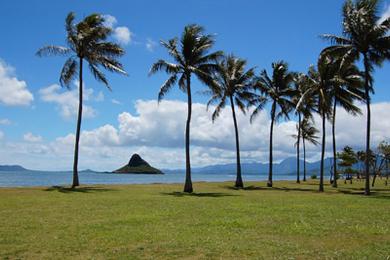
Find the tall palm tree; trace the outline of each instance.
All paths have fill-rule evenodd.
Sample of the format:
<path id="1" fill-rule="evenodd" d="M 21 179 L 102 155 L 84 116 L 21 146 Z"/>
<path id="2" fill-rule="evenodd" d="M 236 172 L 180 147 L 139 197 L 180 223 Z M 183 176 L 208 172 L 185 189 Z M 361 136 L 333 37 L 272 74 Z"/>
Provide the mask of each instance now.
<path id="1" fill-rule="evenodd" d="M 298 121 L 296 127 L 297 131 L 297 135 L 293 135 L 293 137 L 297 139 L 296 143 L 295 143 L 297 155 L 297 166 L 296 164 L 297 170 L 297 177 L 296 182 L 300 184 L 300 147 L 301 131 L 302 113 L 301 108 L 296 108 L 295 115 L 296 113 L 298 117 Z M 295 93 L 292 98 L 292 101 L 296 107 L 304 92 L 303 90 L 304 84 L 302 84 L 304 75 L 298 73 L 294 79 L 294 83 Z"/>
<path id="2" fill-rule="evenodd" d="M 161 40 L 161 44 L 168 50 L 168 54 L 172 57 L 175 63 L 171 63 L 161 59 L 152 65 L 149 75 L 154 74 L 159 71 L 164 71 L 171 76 L 164 82 L 159 91 L 158 100 L 160 102 L 167 92 L 177 83 L 180 89 L 187 94 L 188 112 L 187 117 L 185 137 L 186 155 L 186 173 L 184 191 L 189 193 L 193 192 L 191 176 L 190 151 L 190 126 L 192 110 L 191 76 L 194 75 L 202 82 L 207 85 L 213 84 L 212 74 L 218 69 L 217 61 L 223 55 L 220 51 L 209 53 L 214 44 L 214 37 L 211 35 L 204 34 L 204 28 L 195 24 L 185 26 L 179 42 L 177 38 L 173 38 L 167 42 Z"/>
<path id="3" fill-rule="evenodd" d="M 111 90 L 105 75 L 101 70 L 101 67 L 111 72 L 126 74 L 121 63 L 116 59 L 124 55 L 124 50 L 118 45 L 107 40 L 107 39 L 113 31 L 104 25 L 105 20 L 101 14 L 92 14 L 86 17 L 80 22 L 75 25 L 75 15 L 72 11 L 66 18 L 65 26 L 67 35 L 67 47 L 50 45 L 39 49 L 37 53 L 38 56 L 44 56 L 59 55 L 68 57 L 61 71 L 60 80 L 61 85 L 69 88 L 70 83 L 78 77 L 79 81 L 79 103 L 74 156 L 73 175 L 73 180 L 72 187 L 79 186 L 78 169 L 78 160 L 80 133 L 82 117 L 83 87 L 83 62 L 86 61 L 89 68 L 96 80 L 104 84 Z"/>
<path id="4" fill-rule="evenodd" d="M 315 128 L 313 124 L 307 119 L 305 119 L 302 121 L 301 128 L 301 134 L 303 146 L 304 164 L 304 172 L 303 181 L 306 181 L 306 141 L 316 146 L 320 143 L 317 141 L 318 137 L 317 135 L 319 131 Z"/>
<path id="5" fill-rule="evenodd" d="M 272 181 L 273 175 L 273 131 L 274 123 L 283 117 L 289 118 L 289 114 L 294 107 L 291 98 L 294 94 L 294 90 L 292 86 L 294 79 L 294 74 L 288 70 L 288 64 L 283 61 L 279 61 L 272 64 L 273 71 L 272 78 L 269 77 L 267 71 L 263 70 L 257 78 L 255 88 L 261 92 L 263 96 L 259 96 L 263 100 L 257 100 L 257 106 L 250 117 L 251 123 L 262 109 L 264 104 L 263 98 L 272 102 L 271 109 L 270 139 L 269 148 L 269 173 L 267 185 L 268 187 L 272 187 L 273 183 Z"/>
<path id="6" fill-rule="evenodd" d="M 318 61 L 318 72 L 312 65 L 309 69 L 307 80 L 308 88 L 306 92 L 303 95 L 298 105 L 298 107 L 308 98 L 315 98 L 316 102 L 316 107 L 317 113 L 321 116 L 322 122 L 322 146 L 321 155 L 320 178 L 319 191 L 322 192 L 324 191 L 323 181 L 324 179 L 324 165 L 326 126 L 326 119 L 331 117 L 331 112 L 332 100 L 330 92 L 332 84 L 335 76 L 334 71 L 335 71 L 333 61 L 327 56 L 323 56 Z"/>
<path id="7" fill-rule="evenodd" d="M 331 57 L 335 59 L 335 67 L 336 71 L 332 86 L 331 94 L 333 97 L 332 126 L 333 159 L 333 179 L 332 186 L 337 188 L 337 155 L 335 127 L 336 125 L 336 109 L 338 105 L 345 110 L 345 111 L 354 116 L 361 114 L 361 110 L 354 103 L 354 101 L 363 99 L 364 95 L 363 88 L 362 90 L 363 84 L 361 74 L 357 67 L 353 63 L 349 62 L 341 62 L 342 60 L 336 57 Z"/>
<path id="8" fill-rule="evenodd" d="M 295 113 L 298 117 L 298 121 L 296 127 L 297 131 L 297 135 L 291 135 L 297 140 L 295 144 L 297 151 L 297 178 L 296 182 L 300 184 L 300 154 L 301 130 L 302 120 L 307 120 L 312 119 L 312 112 L 314 104 L 312 99 L 306 98 L 305 102 L 301 103 L 299 107 L 297 106 L 300 100 L 305 92 L 307 87 L 306 81 L 306 75 L 301 73 L 296 73 L 294 79 L 294 88 L 295 92 L 291 100 L 295 107 Z"/>
<path id="9" fill-rule="evenodd" d="M 347 0 L 343 7 L 343 36 L 339 36 L 326 34 L 322 37 L 328 40 L 334 45 L 324 50 L 325 53 L 337 54 L 338 56 L 342 55 L 345 60 L 359 60 L 361 56 L 364 68 L 364 76 L 365 98 L 367 110 L 366 153 L 369 153 L 370 147 L 371 116 L 370 105 L 370 94 L 373 90 L 373 81 L 372 74 L 374 70 L 374 66 L 380 66 L 384 60 L 390 58 L 390 38 L 388 34 L 390 27 L 390 16 L 382 22 L 378 14 L 380 0 Z M 365 195 L 370 195 L 370 169 L 368 157 L 365 162 Z"/>
<path id="10" fill-rule="evenodd" d="M 215 74 L 214 78 L 215 80 L 215 84 L 212 89 L 212 96 L 206 107 L 212 104 L 218 103 L 212 115 L 213 123 L 219 115 L 221 111 L 225 106 L 227 102 L 230 102 L 235 132 L 236 148 L 237 174 L 235 184 L 235 188 L 243 188 L 244 186 L 242 178 L 241 169 L 240 156 L 239 139 L 238 126 L 236 117 L 235 106 L 245 114 L 246 112 L 246 103 L 253 99 L 254 95 L 251 91 L 253 82 L 254 72 L 254 68 L 251 68 L 245 71 L 246 61 L 238 58 L 232 55 L 229 55 L 222 60 L 219 64 L 219 69 Z"/>

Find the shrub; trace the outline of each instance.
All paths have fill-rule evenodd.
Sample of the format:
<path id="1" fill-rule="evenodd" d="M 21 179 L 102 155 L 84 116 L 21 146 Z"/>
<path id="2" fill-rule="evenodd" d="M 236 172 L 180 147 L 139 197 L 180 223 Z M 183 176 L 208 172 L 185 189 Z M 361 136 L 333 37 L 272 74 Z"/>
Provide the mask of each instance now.
<path id="1" fill-rule="evenodd" d="M 312 174 L 311 177 L 311 179 L 317 179 L 317 175 L 316 174 Z"/>

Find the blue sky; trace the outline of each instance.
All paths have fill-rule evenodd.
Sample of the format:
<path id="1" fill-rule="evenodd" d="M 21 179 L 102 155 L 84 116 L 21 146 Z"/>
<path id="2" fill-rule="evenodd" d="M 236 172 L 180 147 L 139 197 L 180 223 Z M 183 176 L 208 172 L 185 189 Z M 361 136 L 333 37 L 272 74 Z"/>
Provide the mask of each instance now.
<path id="1" fill-rule="evenodd" d="M 141 118 L 136 109 L 149 102 L 156 99 L 159 87 L 166 77 L 163 73 L 149 78 L 147 74 L 152 63 L 160 58 L 169 58 L 164 49 L 158 43 L 160 39 L 169 39 L 179 35 L 186 24 L 195 23 L 203 25 L 209 33 L 216 33 L 216 42 L 215 49 L 233 53 L 248 60 L 249 66 L 256 66 L 259 70 L 264 68 L 269 70 L 272 62 L 283 59 L 289 63 L 292 70 L 299 71 L 306 71 L 309 65 L 315 63 L 319 53 L 327 44 L 318 37 L 322 33 L 341 34 L 341 10 L 343 2 L 338 0 L 318 1 L 297 0 L 293 1 L 235 1 L 229 0 L 163 1 L 58 1 L 3 1 L 0 10 L 0 24 L 2 24 L 2 39 L 0 43 L 0 53 L 1 65 L 6 72 L 0 80 L 16 78 L 18 82 L 25 81 L 25 88 L 33 97 L 33 101 L 27 97 L 24 104 L 10 104 L 3 100 L 0 104 L 0 133 L 3 155 L 0 159 L 0 164 L 25 162 L 29 155 L 33 155 L 35 159 L 27 162 L 30 166 L 39 161 L 39 166 L 54 169 L 66 169 L 66 164 L 56 167 L 47 162 L 54 142 L 73 133 L 75 128 L 75 118 L 68 100 L 72 100 L 72 95 L 67 89 L 47 88 L 58 83 L 59 74 L 64 61 L 64 57 L 39 58 L 34 55 L 37 49 L 47 44 L 65 45 L 64 20 L 69 11 L 74 11 L 78 19 L 95 12 L 115 17 L 114 29 L 128 30 L 130 37 L 126 38 L 126 33 L 113 38 L 121 43 L 126 50 L 126 55 L 121 59 L 129 76 L 107 74 L 113 90 L 110 92 L 92 78 L 89 72 L 85 72 L 85 86 L 90 92 L 85 104 L 90 110 L 82 125 L 83 130 L 93 131 L 109 124 L 117 131 L 123 130 L 125 126 L 118 124 L 118 116 L 124 113 Z M 117 156 L 124 152 L 130 152 L 145 149 L 147 154 L 150 148 L 170 155 L 181 150 L 174 145 L 132 142 L 134 138 L 125 142 L 118 141 L 115 145 L 105 144 L 108 150 Z M 375 85 L 376 93 L 373 97 L 373 103 L 387 104 L 389 100 L 389 63 L 375 72 Z M 165 98 L 179 102 L 185 101 L 185 96 L 175 89 Z M 209 160 L 199 161 L 198 165 L 216 162 L 228 162 L 208 154 Z M 181 159 L 176 164 L 155 160 L 156 165 L 170 167 L 180 167 Z M 196 94 L 194 102 L 205 103 L 207 98 Z M 106 169 L 113 167 L 109 163 L 101 163 L 97 168 Z M 14 146 L 26 148 L 25 153 L 19 151 L 11 152 Z M 231 149 L 210 144 L 202 148 Z M 72 152 L 71 148 L 68 154 L 61 154 L 67 163 Z M 388 10 L 387 2 L 382 2 L 383 14 Z M 99 159 L 101 155 L 90 155 L 91 162 Z M 195 82 L 195 91 L 204 88 L 199 83 Z M 118 161 L 126 161 L 129 155 L 123 154 L 124 159 L 115 158 Z M 195 144 L 195 150 L 202 147 L 202 142 Z M 261 149 L 252 149 L 253 154 L 259 154 Z M 248 155 L 248 160 L 255 160 L 255 155 Z M 104 156 L 109 161 L 110 156 L 108 151 Z M 205 156 L 199 151 L 199 157 Z M 313 147 L 313 158 L 316 156 Z M 88 166 L 86 161 L 83 166 Z"/>

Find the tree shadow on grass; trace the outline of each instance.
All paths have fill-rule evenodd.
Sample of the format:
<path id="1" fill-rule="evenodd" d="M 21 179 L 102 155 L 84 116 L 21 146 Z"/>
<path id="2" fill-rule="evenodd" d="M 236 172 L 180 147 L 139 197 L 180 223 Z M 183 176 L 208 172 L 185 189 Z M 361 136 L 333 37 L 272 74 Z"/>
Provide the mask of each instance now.
<path id="1" fill-rule="evenodd" d="M 364 188 L 351 188 L 347 189 L 343 188 L 343 189 L 336 190 L 340 193 L 342 193 L 348 195 L 358 195 L 363 196 L 369 198 L 385 199 L 390 200 L 390 193 L 383 193 L 383 191 L 385 191 L 389 192 L 389 190 L 380 189 L 371 191 L 369 196 L 364 196 Z"/>
<path id="2" fill-rule="evenodd" d="M 298 191 L 311 192 L 316 193 L 317 191 L 317 190 L 309 188 L 302 188 L 282 187 L 268 187 L 250 186 L 242 188 L 237 188 L 233 186 L 223 186 L 223 188 L 231 190 L 235 190 L 254 191 L 283 191 L 287 192 L 292 191 Z"/>
<path id="3" fill-rule="evenodd" d="M 165 195 L 177 197 L 206 197 L 213 198 L 224 197 L 235 196 L 239 196 L 237 195 L 226 193 L 212 192 L 198 193 L 194 193 L 176 192 L 164 192 L 159 194 Z"/>
<path id="4" fill-rule="evenodd" d="M 43 190 L 46 191 L 55 191 L 63 193 L 83 193 L 102 192 L 113 191 L 113 189 L 109 189 L 101 187 L 87 187 L 89 186 L 83 187 L 79 187 L 75 188 L 59 186 L 53 186 Z"/>
<path id="5" fill-rule="evenodd" d="M 239 191 L 240 190 L 251 191 L 266 190 L 266 188 L 264 188 L 256 186 L 250 185 L 252 186 L 248 186 L 243 188 L 239 188 L 232 186 L 223 186 L 221 187 L 227 189 L 231 190 L 235 190 Z"/>

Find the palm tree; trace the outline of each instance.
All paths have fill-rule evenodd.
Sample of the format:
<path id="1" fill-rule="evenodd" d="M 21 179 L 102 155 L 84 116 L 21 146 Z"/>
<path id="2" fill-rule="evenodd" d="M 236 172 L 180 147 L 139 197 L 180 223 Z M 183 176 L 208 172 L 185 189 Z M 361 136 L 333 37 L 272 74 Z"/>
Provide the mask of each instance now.
<path id="1" fill-rule="evenodd" d="M 326 126 L 326 119 L 331 117 L 331 104 L 332 106 L 331 92 L 330 94 L 332 84 L 335 76 L 334 71 L 335 71 L 333 61 L 328 56 L 324 56 L 319 59 L 317 67 L 319 68 L 317 72 L 312 65 L 309 69 L 307 80 L 308 88 L 306 92 L 303 95 L 298 105 L 298 107 L 308 98 L 315 98 L 316 102 L 316 106 L 317 112 L 321 117 L 322 121 L 322 146 L 321 155 L 320 178 L 319 191 L 322 192 L 324 191 L 323 183 L 324 175 L 324 165 Z"/>
<path id="2" fill-rule="evenodd" d="M 253 120 L 263 108 L 264 103 L 264 99 L 272 101 L 271 112 L 270 136 L 269 151 L 269 173 L 267 185 L 268 187 L 272 187 L 273 165 L 273 131 L 274 123 L 283 117 L 289 118 L 289 114 L 293 108 L 293 104 L 290 98 L 294 95 L 294 91 L 292 87 L 292 84 L 294 80 L 294 74 L 288 70 L 288 64 L 283 61 L 279 61 L 272 64 L 273 71 L 272 78 L 269 77 L 266 70 L 263 70 L 257 80 L 255 87 L 257 89 L 262 93 L 261 100 L 257 100 L 257 106 L 253 112 L 250 119 L 252 123 Z"/>
<path id="3" fill-rule="evenodd" d="M 302 119 L 305 120 L 312 119 L 312 112 L 314 104 L 312 99 L 307 98 L 304 103 L 301 103 L 299 107 L 297 106 L 299 102 L 306 90 L 306 75 L 301 73 L 296 73 L 294 80 L 294 89 L 295 91 L 292 97 L 292 101 L 295 107 L 295 113 L 298 117 L 298 121 L 296 127 L 297 131 L 297 135 L 292 135 L 293 138 L 297 139 L 295 146 L 297 150 L 297 178 L 296 183 L 300 183 L 300 140 L 302 136 L 301 129 Z"/>
<path id="4" fill-rule="evenodd" d="M 225 106 L 227 102 L 230 102 L 235 131 L 236 149 L 237 173 L 235 184 L 235 188 L 243 188 L 244 186 L 242 179 L 241 170 L 240 158 L 239 137 L 237 121 L 236 117 L 235 106 L 245 114 L 246 112 L 246 103 L 252 99 L 254 95 L 251 91 L 254 74 L 254 68 L 251 68 L 245 71 L 246 61 L 238 58 L 232 55 L 229 55 L 222 60 L 219 64 L 219 70 L 214 74 L 215 84 L 212 89 L 212 96 L 206 107 L 212 104 L 217 103 L 215 110 L 212 115 L 213 123 L 219 115 L 221 111 Z"/>
<path id="5" fill-rule="evenodd" d="M 390 16 L 382 22 L 378 16 L 379 4 L 379 0 L 347 0 L 343 7 L 343 36 L 339 36 L 326 34 L 322 37 L 328 40 L 335 45 L 325 49 L 324 52 L 334 54 L 338 56 L 342 56 L 344 60 L 359 60 L 361 55 L 364 67 L 364 76 L 365 98 L 367 110 L 366 152 L 368 155 L 370 148 L 371 115 L 370 106 L 370 94 L 373 90 L 373 81 L 372 74 L 374 70 L 374 66 L 380 66 L 384 60 L 390 58 L 390 37 L 387 35 L 390 28 Z M 365 163 L 365 195 L 370 195 L 370 186 L 369 161 L 367 156 Z"/>
<path id="6" fill-rule="evenodd" d="M 312 125 L 308 119 L 304 119 L 302 122 L 301 127 L 301 134 L 303 145 L 304 165 L 304 172 L 303 181 L 306 181 L 306 141 L 316 146 L 320 143 L 317 141 L 318 137 L 317 135 L 319 131 L 315 128 L 313 124 Z"/>
<path id="7" fill-rule="evenodd" d="M 152 65 L 149 75 L 154 74 L 159 71 L 164 71 L 171 76 L 164 82 L 159 91 L 158 100 L 160 102 L 167 92 L 178 82 L 179 89 L 187 94 L 188 111 L 185 136 L 186 154 L 186 173 L 184 191 L 189 193 L 193 192 L 191 177 L 190 152 L 190 126 L 192 110 L 191 76 L 194 75 L 202 82 L 207 85 L 213 84 L 212 74 L 218 69 L 217 61 L 223 55 L 220 51 L 209 53 L 214 44 L 214 36 L 204 34 L 204 28 L 198 25 L 192 24 L 185 27 L 179 42 L 177 38 L 173 38 L 167 42 L 161 40 L 161 44 L 167 49 L 170 56 L 174 59 L 175 63 L 171 63 L 161 59 Z"/>
<path id="8" fill-rule="evenodd" d="M 298 140 L 296 141 L 295 145 L 297 150 L 297 166 L 296 164 L 297 170 L 297 178 L 296 182 L 300 184 L 300 148 L 301 128 L 301 124 L 302 118 L 301 120 L 302 112 L 301 114 L 302 110 L 297 108 L 295 112 L 296 113 L 298 117 L 298 121 L 296 127 L 297 131 L 297 135 L 291 135 Z M 292 96 L 292 101 L 294 104 L 296 106 L 301 98 L 303 93 L 305 93 L 301 90 L 303 90 L 303 79 L 304 75 L 297 74 L 294 80 L 295 93 L 293 97 Z"/>
<path id="9" fill-rule="evenodd" d="M 73 175 L 73 179 L 72 188 L 79 186 L 78 169 L 78 158 L 80 134 L 82 117 L 83 87 L 83 62 L 87 61 L 89 68 L 96 80 L 104 84 L 111 90 L 105 75 L 100 69 L 101 67 L 112 72 L 126 74 L 121 63 L 116 59 L 124 55 L 124 50 L 118 45 L 106 40 L 111 35 L 112 30 L 104 25 L 105 20 L 101 14 L 91 14 L 78 23 L 74 24 L 75 15 L 72 11 L 66 18 L 65 26 L 67 35 L 66 39 L 68 47 L 49 45 L 38 50 L 37 55 L 42 56 L 60 55 L 68 57 L 61 71 L 60 80 L 61 85 L 69 88 L 70 83 L 77 78 L 77 71 L 79 82 L 79 103 L 74 156 Z"/>
<path id="10" fill-rule="evenodd" d="M 341 107 L 346 111 L 354 116 L 361 114 L 361 110 L 354 103 L 355 100 L 360 100 L 364 98 L 364 93 L 362 90 L 363 85 L 362 82 L 360 72 L 356 66 L 352 63 L 344 62 L 342 63 L 340 58 L 336 58 L 334 67 L 337 71 L 334 78 L 332 86 L 331 94 L 333 97 L 332 126 L 333 159 L 333 179 L 332 186 L 336 188 L 337 186 L 337 160 L 336 137 L 335 133 L 336 119 L 336 109 L 338 104 Z"/>

